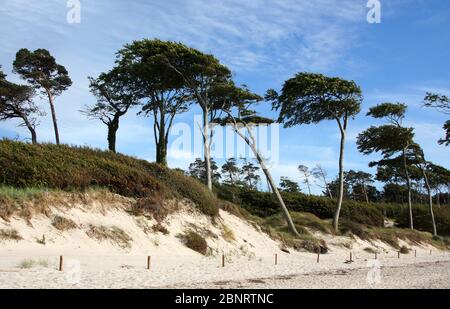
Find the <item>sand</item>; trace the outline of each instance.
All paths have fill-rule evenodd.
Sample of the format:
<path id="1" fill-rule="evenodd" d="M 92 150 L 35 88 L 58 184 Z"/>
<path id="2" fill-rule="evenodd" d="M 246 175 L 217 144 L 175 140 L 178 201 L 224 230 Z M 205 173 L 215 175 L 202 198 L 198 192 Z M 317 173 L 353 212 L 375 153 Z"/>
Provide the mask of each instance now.
<path id="1" fill-rule="evenodd" d="M 84 206 L 78 205 L 68 208 L 54 207 L 50 216 L 35 216 L 29 223 L 17 217 L 7 222 L 0 220 L 0 229 L 11 228 L 16 229 L 24 239 L 20 241 L 0 241 L 0 288 L 61 288 L 65 289 L 104 288 L 137 288 L 141 289 L 164 288 L 450 288 L 450 254 L 424 245 L 403 244 L 417 251 L 417 257 L 412 253 L 398 257 L 397 252 L 386 244 L 342 237 L 332 237 L 328 235 L 316 235 L 325 239 L 329 245 L 330 253 L 321 256 L 319 264 L 315 254 L 290 250 L 290 253 L 281 252 L 279 244 L 250 223 L 221 210 L 219 220 L 213 222 L 184 203 L 177 212 L 166 219 L 163 224 L 171 232 L 167 235 L 151 231 L 151 227 L 157 223 L 153 220 L 133 217 L 126 211 L 126 205 L 110 207 L 106 210 L 98 205 Z M 91 224 L 118 227 L 124 231 L 133 239 L 125 249 L 113 241 L 92 239 L 85 233 Z M 188 229 L 195 229 L 204 234 L 211 249 L 208 258 L 185 247 L 179 235 Z M 76 230 L 61 232 L 51 226 L 51 217 L 56 214 L 72 219 L 78 226 Z M 364 250 L 367 246 L 381 251 L 377 258 Z M 64 271 L 58 271 L 60 254 L 64 256 Z M 34 260 L 32 268 L 22 268 L 27 260 Z M 43 235 L 47 236 L 45 245 L 36 242 Z M 151 269 L 147 270 L 147 256 L 151 256 Z M 224 233 L 224 225 L 233 232 L 231 236 Z M 347 263 L 351 251 L 354 261 Z M 221 267 L 222 257 L 225 256 L 225 267 Z M 278 264 L 274 265 L 275 253 L 278 257 Z"/>

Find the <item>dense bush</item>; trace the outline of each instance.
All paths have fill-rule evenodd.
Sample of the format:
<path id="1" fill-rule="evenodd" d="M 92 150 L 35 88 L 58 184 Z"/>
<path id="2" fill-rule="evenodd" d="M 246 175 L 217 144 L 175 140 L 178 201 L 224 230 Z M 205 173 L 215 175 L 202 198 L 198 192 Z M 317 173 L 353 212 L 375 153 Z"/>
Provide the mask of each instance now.
<path id="1" fill-rule="evenodd" d="M 428 207 L 421 205 L 415 205 L 413 208 L 413 213 L 414 227 L 419 230 L 428 232 L 432 232 L 432 226 L 430 213 Z M 436 207 L 435 205 L 434 210 L 435 217 L 438 233 L 440 235 L 450 235 L 450 209 L 447 207 Z M 407 207 L 403 207 L 399 209 L 396 209 L 390 205 L 388 213 L 392 213 L 399 227 L 408 228 L 410 223 L 409 222 L 409 212 Z"/>
<path id="2" fill-rule="evenodd" d="M 34 145 L 2 139 L 0 143 L 0 185 L 21 188 L 43 188 L 67 190 L 83 190 L 93 187 L 107 188 L 112 192 L 125 196 L 143 198 L 162 193 L 169 196 L 176 196 L 192 200 L 199 208 L 203 212 L 210 215 L 216 215 L 218 211 L 218 202 L 214 195 L 203 185 L 197 181 L 178 172 L 135 158 L 110 152 L 93 149 L 86 147 L 75 147 L 64 145 L 59 146 L 51 144 Z"/>
<path id="3" fill-rule="evenodd" d="M 280 209 L 279 203 L 273 193 L 259 192 L 242 188 L 227 186 L 221 186 L 216 188 L 219 197 L 234 203 L 241 205 L 252 214 L 262 217 L 268 217 L 278 213 Z M 284 201 L 289 210 L 297 212 L 308 212 L 313 214 L 322 219 L 328 219 L 333 217 L 336 206 L 336 201 L 324 197 L 312 196 L 308 196 L 301 193 L 282 193 Z M 384 217 L 381 209 L 372 204 L 363 204 L 352 201 L 344 201 L 342 208 L 342 217 L 358 223 L 375 226 L 383 226 L 384 222 Z"/>

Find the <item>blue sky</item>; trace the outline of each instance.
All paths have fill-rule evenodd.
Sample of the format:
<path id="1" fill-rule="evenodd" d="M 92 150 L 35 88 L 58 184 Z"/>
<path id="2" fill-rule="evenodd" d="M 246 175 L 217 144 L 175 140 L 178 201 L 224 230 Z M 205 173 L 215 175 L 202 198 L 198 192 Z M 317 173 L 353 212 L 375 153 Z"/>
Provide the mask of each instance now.
<path id="1" fill-rule="evenodd" d="M 363 112 L 350 124 L 345 164 L 349 168 L 371 171 L 366 165 L 378 156 L 362 156 L 356 149 L 355 141 L 357 134 L 369 126 L 380 123 L 364 116 L 368 108 L 378 103 L 389 101 L 407 103 L 409 107 L 406 124 L 416 127 L 416 139 L 424 148 L 429 159 L 450 169 L 450 148 L 437 145 L 437 140 L 443 136 L 442 124 L 448 119 L 434 110 L 422 109 L 421 104 L 427 90 L 450 95 L 450 37 L 447 32 L 450 27 L 450 2 L 446 0 L 382 0 L 382 24 L 370 24 L 366 22 L 367 0 L 319 0 L 315 1 L 297 0 L 270 1 L 266 0 L 215 0 L 128 1 L 122 0 L 81 0 L 81 24 L 67 24 L 66 17 L 68 10 L 66 0 L 45 0 L 32 2 L 24 0 L 1 0 L 0 11 L 0 63 L 10 80 L 21 82 L 11 71 L 11 64 L 18 49 L 25 47 L 30 49 L 47 48 L 67 68 L 74 82 L 73 86 L 56 101 L 62 141 L 70 144 L 85 145 L 106 148 L 106 129 L 100 122 L 90 121 L 78 112 L 84 105 L 94 103 L 95 99 L 89 92 L 87 76 L 96 76 L 112 67 L 116 51 L 126 43 L 143 38 L 156 38 L 179 41 L 214 55 L 231 68 L 237 82 L 246 84 L 254 91 L 263 95 L 268 88 L 280 89 L 283 81 L 301 71 L 311 71 L 355 80 L 362 87 L 364 94 Z M 296 169 L 299 164 L 312 165 L 320 162 L 333 178 L 337 171 L 339 136 L 336 123 L 331 121 L 316 125 L 280 130 L 280 164 L 273 167 L 275 176 L 288 176 L 298 181 L 300 176 Z M 134 111 L 122 120 L 118 136 L 118 151 L 154 161 L 154 145 L 150 118 L 137 117 Z M 25 139 L 29 134 L 14 121 L 0 122 L 0 137 Z M 38 128 L 39 141 L 54 141 L 49 113 Z M 187 168 L 190 159 L 169 156 L 170 167 Z M 177 122 L 193 123 L 194 111 L 178 116 Z M 265 114 L 275 116 L 268 105 L 258 109 Z M 41 102 L 42 107 L 48 110 L 46 101 Z"/>

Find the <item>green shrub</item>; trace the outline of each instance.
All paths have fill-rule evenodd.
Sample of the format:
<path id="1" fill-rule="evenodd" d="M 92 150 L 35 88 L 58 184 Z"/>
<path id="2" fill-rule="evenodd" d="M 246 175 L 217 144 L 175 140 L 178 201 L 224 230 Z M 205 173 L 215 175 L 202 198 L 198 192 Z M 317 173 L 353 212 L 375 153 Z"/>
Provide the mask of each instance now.
<path id="1" fill-rule="evenodd" d="M 104 188 L 126 197 L 143 198 L 161 194 L 168 197 L 178 197 L 190 199 L 203 213 L 214 216 L 218 214 L 218 199 L 203 184 L 179 172 L 171 170 L 162 166 L 128 156 L 86 147 L 46 144 L 34 145 L 7 140 L 0 140 L 0 185 L 19 189 L 32 188 L 44 188 L 68 191 L 82 191 L 94 187 Z M 0 208 L 0 214 L 7 216 L 7 212 Z M 0 189 L 0 202 L 5 196 Z"/>
<path id="2" fill-rule="evenodd" d="M 219 197 L 233 203 L 241 205 L 252 214 L 261 217 L 270 217 L 280 212 L 280 207 L 277 199 L 274 194 L 265 192 L 260 192 L 243 188 L 223 185 L 215 188 Z M 315 196 L 308 196 L 301 193 L 282 193 L 284 201 L 289 210 L 295 212 L 306 212 L 311 213 L 321 219 L 329 219 L 333 217 L 336 207 L 336 201 L 328 198 Z M 384 226 L 384 217 L 381 209 L 374 204 L 363 204 L 351 201 L 344 201 L 341 212 L 342 217 L 353 221 L 362 224 L 381 227 Z"/>

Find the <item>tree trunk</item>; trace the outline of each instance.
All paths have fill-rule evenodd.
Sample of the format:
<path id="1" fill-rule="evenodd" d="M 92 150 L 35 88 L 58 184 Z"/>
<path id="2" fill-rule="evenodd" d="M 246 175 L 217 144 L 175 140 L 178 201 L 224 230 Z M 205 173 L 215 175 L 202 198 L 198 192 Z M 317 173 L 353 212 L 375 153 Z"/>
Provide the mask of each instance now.
<path id="1" fill-rule="evenodd" d="M 344 128 L 342 128 L 341 131 L 340 155 L 339 160 L 339 189 L 337 201 L 337 206 L 333 221 L 333 225 L 336 232 L 338 232 L 339 228 L 339 221 L 342 204 L 343 200 L 344 188 L 344 154 L 345 146 L 346 132 Z"/>
<path id="2" fill-rule="evenodd" d="M 293 222 L 288 210 L 280 193 L 270 172 L 267 167 L 263 158 L 259 152 L 253 144 L 248 141 L 249 140 L 244 139 L 251 148 L 257 159 L 273 192 L 274 192 L 279 202 L 286 220 L 289 228 L 295 236 L 300 236 Z M 254 140 L 253 135 L 249 129 L 248 131 Z"/>
<path id="3" fill-rule="evenodd" d="M 36 131 L 34 127 L 29 121 L 28 119 L 24 114 L 20 113 L 20 115 L 23 120 L 26 127 L 27 127 L 30 132 L 31 136 L 32 144 L 37 144 L 37 136 Z"/>
<path id="4" fill-rule="evenodd" d="M 310 184 L 308 178 L 305 178 L 305 181 L 307 185 L 309 194 L 311 197 L 311 191 Z"/>
<path id="5" fill-rule="evenodd" d="M 156 159 L 157 163 L 161 164 L 162 165 L 167 166 L 167 147 L 166 132 L 166 128 L 165 117 L 164 113 L 160 113 L 159 130 L 158 135 L 159 135 L 157 143 L 157 148 Z"/>
<path id="6" fill-rule="evenodd" d="M 288 225 L 288 227 L 294 235 L 298 237 L 300 236 L 293 222 L 288 210 L 280 193 L 276 184 L 275 183 L 271 174 L 267 167 L 263 158 L 256 147 L 255 143 L 256 141 L 252 132 L 251 128 L 246 125 L 246 127 L 251 139 L 255 142 L 251 143 L 250 140 L 244 135 L 240 131 L 235 121 L 233 128 L 236 133 L 249 145 L 257 159 L 263 171 L 267 181 L 272 190 L 275 194 L 279 202 Z M 228 115 L 231 116 L 231 114 Z"/>
<path id="7" fill-rule="evenodd" d="M 363 188 L 365 197 L 366 203 L 369 203 L 369 199 L 366 185 L 364 184 L 363 183 Z"/>
<path id="8" fill-rule="evenodd" d="M 203 129 L 204 151 L 204 156 L 206 168 L 206 184 L 209 190 L 212 191 L 212 173 L 211 168 L 210 147 L 210 131 L 208 114 L 209 114 L 207 109 L 203 109 Z"/>
<path id="9" fill-rule="evenodd" d="M 422 168 L 422 171 L 424 178 L 428 194 L 428 199 L 430 215 L 431 217 L 433 230 L 433 234 L 434 236 L 438 236 L 437 230 L 434 213 L 433 208 L 433 201 L 432 192 L 428 179 L 426 172 L 424 168 Z"/>
<path id="10" fill-rule="evenodd" d="M 414 228 L 413 216 L 412 207 L 412 198 L 411 185 L 411 181 L 408 169 L 406 154 L 406 149 L 407 148 L 403 149 L 403 162 L 404 164 L 405 174 L 407 182 L 408 196 L 408 203 L 410 222 L 410 229 L 413 230 Z"/>
<path id="11" fill-rule="evenodd" d="M 110 152 L 116 153 L 116 138 L 117 132 L 119 128 L 119 116 L 116 115 L 113 119 L 108 125 L 108 134 L 107 138 L 108 142 L 108 148 Z"/>
<path id="12" fill-rule="evenodd" d="M 51 112 L 53 124 L 55 134 L 56 144 L 59 145 L 60 145 L 60 141 L 58 128 L 56 114 L 54 105 L 54 101 L 53 96 L 49 90 L 47 90 L 47 93 L 51 110 Z"/>

